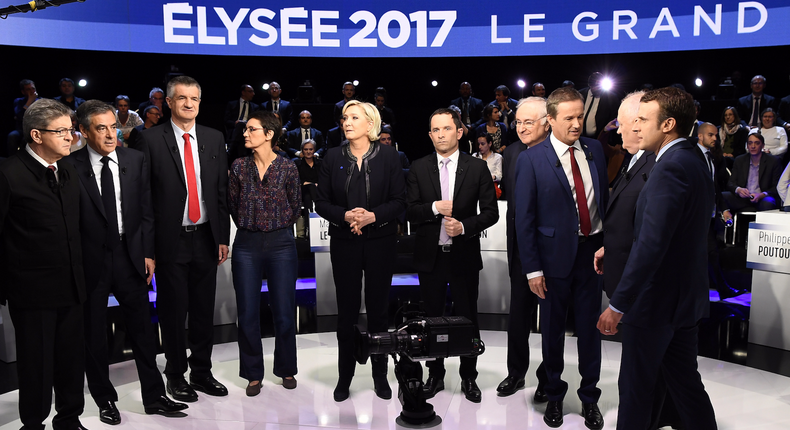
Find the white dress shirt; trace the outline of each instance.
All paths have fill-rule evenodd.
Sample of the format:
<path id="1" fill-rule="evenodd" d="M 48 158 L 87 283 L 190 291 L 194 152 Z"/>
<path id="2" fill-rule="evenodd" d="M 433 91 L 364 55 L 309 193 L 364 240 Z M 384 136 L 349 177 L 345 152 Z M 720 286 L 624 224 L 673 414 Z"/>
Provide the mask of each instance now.
<path id="1" fill-rule="evenodd" d="M 449 176 L 448 181 L 449 193 L 448 200 L 452 201 L 454 197 L 455 184 L 458 161 L 460 152 L 456 149 L 456 151 L 448 157 L 451 161 L 447 166 Z M 441 176 L 442 165 L 442 161 L 446 157 L 443 157 L 437 153 L 437 157 L 436 162 Z M 432 204 L 432 210 L 434 215 L 438 216 L 439 212 L 436 206 L 435 200 Z M 447 244 L 452 244 L 452 238 L 446 243 Z M 443 245 L 443 243 L 439 243 L 439 245 Z M 464 234 L 463 230 L 461 234 Z"/>

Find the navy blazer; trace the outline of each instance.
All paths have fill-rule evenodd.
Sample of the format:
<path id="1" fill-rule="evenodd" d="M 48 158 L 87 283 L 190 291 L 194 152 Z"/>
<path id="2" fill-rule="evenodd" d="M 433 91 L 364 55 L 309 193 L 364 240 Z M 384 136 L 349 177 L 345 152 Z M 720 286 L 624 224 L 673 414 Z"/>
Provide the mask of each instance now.
<path id="1" fill-rule="evenodd" d="M 297 126 L 298 122 L 293 121 L 293 108 L 290 102 L 280 99 L 279 104 L 279 114 L 283 124 L 283 127 L 290 131 Z M 263 110 L 273 112 L 273 104 L 271 100 L 263 103 L 262 108 Z"/>
<path id="2" fill-rule="evenodd" d="M 303 130 L 300 126 L 295 129 L 290 131 L 286 135 L 286 139 L 288 143 L 287 147 L 280 149 L 285 151 L 291 159 L 292 158 L 296 157 L 296 152 L 301 151 L 301 144 L 303 140 Z M 316 142 L 315 149 L 316 153 L 323 154 L 324 142 L 324 138 L 321 132 L 314 128 L 310 128 L 310 137 Z"/>
<path id="3" fill-rule="evenodd" d="M 682 140 L 668 149 L 656 163 L 637 201 L 634 234 L 635 239 L 622 277 L 609 304 L 625 313 L 622 322 L 639 327 L 646 328 L 671 326 L 675 330 L 694 326 L 709 313 L 707 236 L 710 228 L 711 210 L 714 204 L 714 187 L 705 161 L 688 140 Z"/>
<path id="4" fill-rule="evenodd" d="M 482 113 L 485 107 L 484 103 L 481 99 L 470 96 L 468 99 L 470 124 L 478 124 L 482 119 Z M 463 109 L 463 100 L 461 96 L 457 98 L 452 100 L 451 104 L 456 106 L 460 109 Z"/>
<path id="5" fill-rule="evenodd" d="M 367 231 L 367 237 L 374 238 L 397 233 L 397 218 L 402 214 L 405 207 L 405 183 L 399 155 L 393 147 L 382 145 L 375 141 L 374 155 L 367 158 L 367 162 L 363 162 L 362 172 L 368 171 L 368 205 L 367 210 L 374 213 L 376 218 L 375 222 L 362 229 Z M 349 146 L 346 144 L 339 147 L 329 149 L 323 159 L 319 173 L 318 191 L 315 203 L 316 212 L 329 222 L 329 234 L 334 238 L 350 238 L 354 236 L 349 225 L 345 220 L 345 212 L 354 208 L 348 207 L 347 188 L 348 173 L 355 163 L 346 156 Z"/>
<path id="6" fill-rule="evenodd" d="M 121 198 L 122 202 L 121 207 L 126 246 L 133 265 L 142 278 L 146 278 L 145 258 L 155 258 L 154 241 L 154 222 L 150 187 L 149 174 L 143 153 L 118 146 L 115 151 L 118 158 Z M 113 269 L 102 264 L 106 251 L 104 247 L 107 233 L 107 219 L 100 191 L 90 162 L 89 149 L 73 152 L 63 160 L 71 163 L 77 171 L 80 184 L 80 229 L 87 291 L 92 291 L 97 285 L 104 271 Z"/>
<path id="7" fill-rule="evenodd" d="M 572 195 L 568 180 L 552 145 L 549 135 L 544 141 L 521 153 L 517 159 L 516 182 L 516 207 L 515 224 L 523 274 L 543 270 L 544 276 L 563 278 L 571 275 L 578 247 L 578 229 L 579 223 L 576 204 Z M 580 142 L 586 155 L 587 163 L 593 183 L 594 191 L 600 217 L 605 221 L 604 215 L 608 200 L 608 177 L 606 167 L 606 159 L 599 141 L 581 137 Z"/>
<path id="8" fill-rule="evenodd" d="M 753 104 L 753 94 L 749 94 L 738 99 L 737 110 L 742 121 L 747 125 L 751 119 Z M 772 96 L 763 93 L 760 103 L 760 113 L 764 110 L 769 107 L 775 110 L 777 110 L 776 99 Z"/>
<path id="9" fill-rule="evenodd" d="M 451 257 L 453 264 L 466 270 L 481 270 L 483 266 L 480 250 L 479 233 L 495 224 L 499 218 L 498 206 L 492 178 L 486 162 L 462 152 L 459 155 L 453 194 L 453 206 L 452 217 L 461 222 L 464 228 L 464 234 L 452 238 Z M 409 171 L 407 182 L 408 205 L 406 215 L 416 234 L 413 263 L 417 272 L 432 272 L 435 264 L 443 216 L 434 214 L 432 208 L 433 202 L 442 200 L 437 154 L 433 153 L 414 162 Z"/>
<path id="10" fill-rule="evenodd" d="M 634 223 L 636 204 L 640 193 L 644 186 L 655 163 L 655 153 L 646 151 L 636 162 L 628 173 L 621 175 L 615 183 L 610 195 L 604 225 L 604 241 L 605 255 L 603 279 L 607 297 L 611 298 L 624 270 L 634 239 Z"/>

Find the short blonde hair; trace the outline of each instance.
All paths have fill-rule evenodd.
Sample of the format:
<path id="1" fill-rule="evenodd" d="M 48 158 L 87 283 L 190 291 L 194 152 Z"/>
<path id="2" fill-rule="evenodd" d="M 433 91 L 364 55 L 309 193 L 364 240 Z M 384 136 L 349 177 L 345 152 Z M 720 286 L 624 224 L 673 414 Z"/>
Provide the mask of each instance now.
<path id="1" fill-rule="evenodd" d="M 368 137 L 370 141 L 375 141 L 379 139 L 381 124 L 381 117 L 376 107 L 372 104 L 356 100 L 352 100 L 346 103 L 342 111 L 343 117 L 350 106 L 359 106 L 363 111 L 368 121 L 372 122 L 373 126 L 368 133 Z"/>

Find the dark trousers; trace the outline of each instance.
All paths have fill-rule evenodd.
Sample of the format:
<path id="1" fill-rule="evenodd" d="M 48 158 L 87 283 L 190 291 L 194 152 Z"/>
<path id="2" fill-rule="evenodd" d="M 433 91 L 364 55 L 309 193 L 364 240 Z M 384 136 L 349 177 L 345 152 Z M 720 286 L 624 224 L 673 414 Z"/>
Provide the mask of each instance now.
<path id="1" fill-rule="evenodd" d="M 130 256 L 125 242 L 121 242 L 113 251 L 106 252 L 102 277 L 94 289 L 89 292 L 84 308 L 84 318 L 86 357 L 85 370 L 90 392 L 97 404 L 109 401 L 118 401 L 118 396 L 109 377 L 109 358 L 106 330 L 106 321 L 108 297 L 111 291 L 119 303 L 126 328 L 126 334 L 130 341 L 140 381 L 143 404 L 150 404 L 165 394 L 164 384 L 156 363 L 156 337 L 150 317 L 147 283 L 135 268 Z"/>
<path id="2" fill-rule="evenodd" d="M 264 373 L 263 352 L 261 337 L 260 314 L 262 277 L 266 273 L 270 308 L 273 314 L 275 335 L 274 364 L 273 374 L 281 378 L 297 375 L 296 321 L 295 284 L 296 284 L 298 259 L 294 238 L 290 229 L 285 228 L 269 232 L 252 231 L 243 229 L 237 230 L 231 264 L 238 314 L 238 341 L 240 357 L 240 367 L 239 376 L 250 381 L 262 381 Z"/>
<path id="3" fill-rule="evenodd" d="M 43 422 L 50 413 L 52 398 L 52 391 L 54 387 L 56 416 L 52 420 L 53 429 L 74 429 L 79 423 L 79 417 L 84 408 L 84 354 L 83 311 L 82 305 L 77 305 L 43 309 L 30 309 L 20 308 L 11 303 L 9 309 L 15 330 L 17 353 L 17 371 L 19 382 L 19 415 L 25 429 L 44 429 Z"/>
<path id="4" fill-rule="evenodd" d="M 191 375 L 200 378 L 211 376 L 211 354 L 213 346 L 213 323 L 218 255 L 218 246 L 214 244 L 210 227 L 207 222 L 193 232 L 181 231 L 176 255 L 164 262 L 159 263 L 156 269 L 157 293 L 157 306 L 166 360 L 165 375 L 169 380 L 183 378 L 188 366 L 191 370 Z M 188 339 L 185 328 L 187 314 L 189 331 Z M 191 355 L 187 359 L 186 348 L 191 350 Z"/>
<path id="5" fill-rule="evenodd" d="M 532 319 L 538 303 L 537 296 L 530 290 L 526 276 L 522 272 L 522 267 L 517 246 L 514 240 L 512 256 L 509 266 L 511 290 L 509 320 L 507 333 L 508 337 L 507 363 L 508 375 L 518 379 L 524 378 L 528 369 L 530 358 L 529 338 L 531 330 Z M 546 383 L 545 365 L 541 362 L 536 372 L 538 383 L 538 389 L 543 390 Z"/>
<path id="6" fill-rule="evenodd" d="M 388 331 L 388 313 L 389 297 L 396 254 L 397 237 L 393 235 L 371 239 L 364 236 L 349 238 L 332 238 L 330 245 L 330 253 L 338 307 L 337 331 L 338 349 L 338 371 L 340 380 L 350 380 L 354 375 L 356 363 L 353 355 L 354 347 L 354 326 L 358 321 L 361 303 L 362 281 L 363 271 L 365 282 L 364 291 L 368 325 L 368 332 L 373 333 Z M 387 355 L 372 357 L 372 372 L 374 377 L 387 375 Z"/>
<path id="7" fill-rule="evenodd" d="M 685 428 L 699 430 L 717 430 L 714 411 L 697 369 L 697 355 L 698 327 L 694 327 L 675 330 L 668 326 L 657 328 L 642 328 L 622 324 L 622 356 L 619 381 L 619 403 L 617 429 L 626 430 L 636 430 L 647 429 L 651 420 L 651 412 L 654 408 L 655 388 L 659 377 L 663 377 L 668 392 L 672 398 Z"/>
<path id="8" fill-rule="evenodd" d="M 735 193 L 727 191 L 723 191 L 722 195 L 730 209 L 733 213 L 748 210 L 763 211 L 777 209 L 778 205 L 777 201 L 771 196 L 768 196 L 753 204 L 749 199 L 741 197 Z"/>
<path id="9" fill-rule="evenodd" d="M 584 243 L 579 243 L 574 265 L 570 275 L 566 278 L 546 277 L 546 299 L 539 300 L 543 358 L 547 376 L 546 393 L 550 401 L 562 401 L 567 393 L 568 385 L 561 377 L 564 367 L 564 354 L 565 328 L 569 305 L 573 304 L 579 361 L 578 366 L 581 377 L 581 383 L 577 393 L 583 403 L 597 403 L 601 392 L 597 385 L 600 378 L 601 357 L 600 334 L 596 327 L 600 312 L 602 293 L 599 277 L 593 270 L 593 255 L 602 245 L 602 233 L 588 238 Z"/>
<path id="10" fill-rule="evenodd" d="M 436 246 L 437 255 L 433 272 L 419 272 L 420 294 L 428 318 L 444 316 L 448 285 L 453 303 L 453 315 L 466 317 L 474 324 L 477 330 L 478 324 L 477 308 L 479 280 L 479 271 L 466 269 L 462 267 L 453 266 L 450 252 L 442 252 L 441 247 Z M 477 375 L 476 364 L 477 356 L 461 356 L 459 374 L 464 379 L 476 379 Z M 439 358 L 426 363 L 430 375 L 441 379 L 445 376 L 444 359 Z M 480 337 L 479 330 L 475 336 Z"/>
<path id="11" fill-rule="evenodd" d="M 725 279 L 723 271 L 719 261 L 719 242 L 717 238 L 717 229 L 721 222 L 718 217 L 713 217 L 711 220 L 708 236 L 708 269 L 710 286 L 720 292 L 729 289 L 729 285 Z"/>

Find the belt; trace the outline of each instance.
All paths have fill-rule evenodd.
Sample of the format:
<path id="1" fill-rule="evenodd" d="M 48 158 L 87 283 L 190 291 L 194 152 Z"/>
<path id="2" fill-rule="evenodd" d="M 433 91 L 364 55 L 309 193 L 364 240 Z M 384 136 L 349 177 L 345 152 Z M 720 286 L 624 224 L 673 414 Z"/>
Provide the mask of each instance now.
<path id="1" fill-rule="evenodd" d="M 439 245 L 439 248 L 441 252 L 447 253 L 451 252 L 451 250 L 452 244 L 442 244 L 444 245 Z"/>
<path id="2" fill-rule="evenodd" d="M 580 244 L 584 243 L 589 240 L 591 240 L 600 234 L 601 233 L 596 233 L 596 234 L 588 236 L 578 236 L 578 243 Z"/>
<path id="3" fill-rule="evenodd" d="M 182 226 L 181 228 L 183 232 L 185 232 L 189 233 L 194 232 L 198 230 L 198 228 L 202 228 L 206 226 L 205 222 L 204 224 Z"/>

